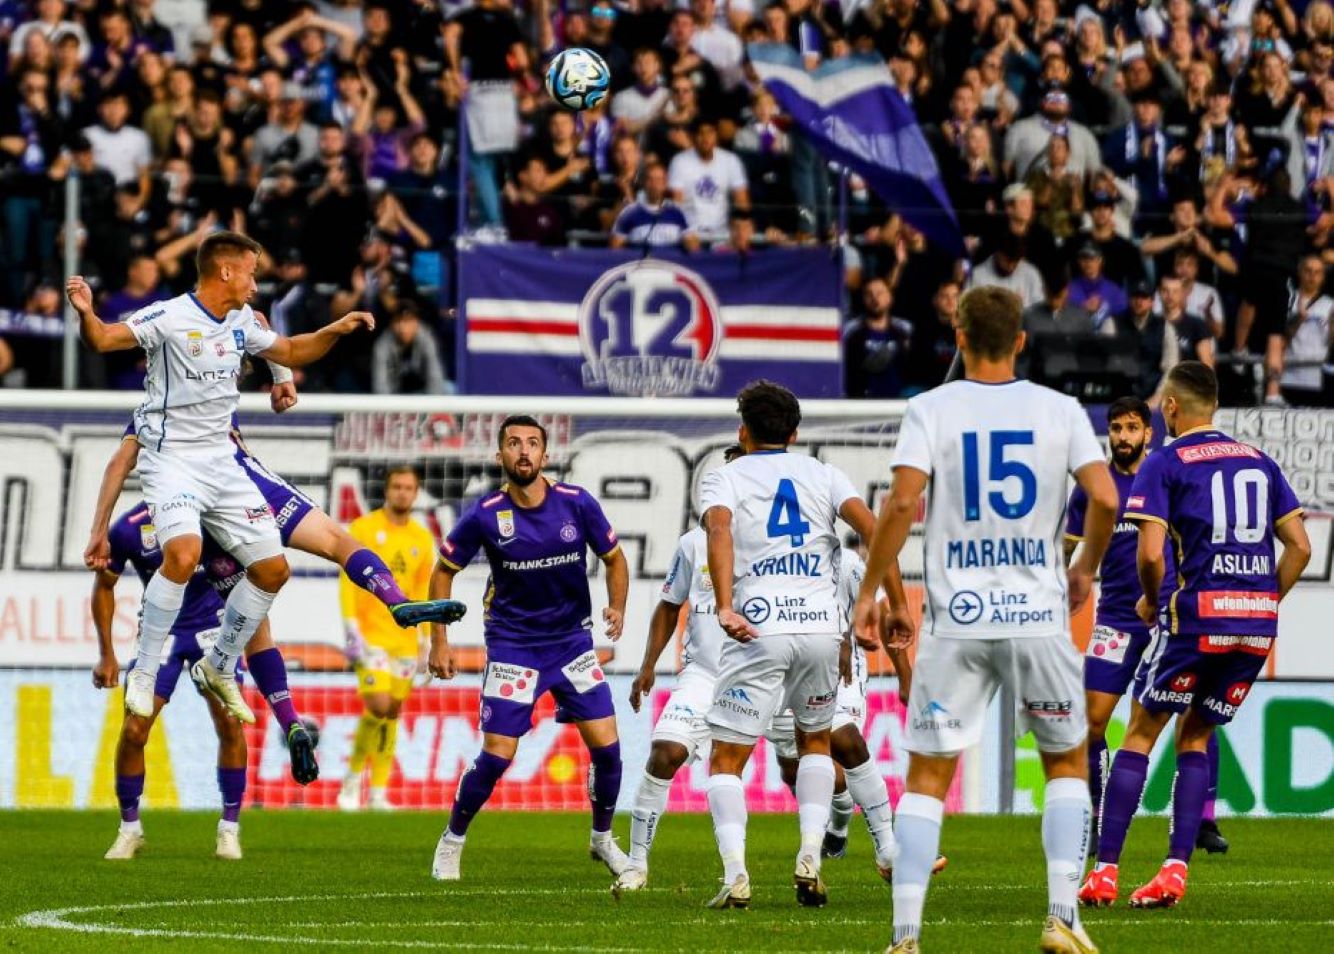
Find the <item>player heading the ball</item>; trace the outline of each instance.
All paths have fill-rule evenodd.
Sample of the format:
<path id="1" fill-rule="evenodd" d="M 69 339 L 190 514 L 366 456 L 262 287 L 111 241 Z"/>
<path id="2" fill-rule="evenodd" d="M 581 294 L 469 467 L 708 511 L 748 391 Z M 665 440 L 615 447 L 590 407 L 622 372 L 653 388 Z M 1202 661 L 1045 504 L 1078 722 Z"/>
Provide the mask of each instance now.
<path id="1" fill-rule="evenodd" d="M 591 756 L 588 790 L 593 809 L 589 853 L 618 877 L 629 860 L 613 839 L 611 829 L 623 768 L 611 693 L 593 648 L 591 603 L 585 553 L 591 547 L 605 565 L 608 605 L 602 612 L 606 636 L 615 641 L 621 635 L 630 574 L 616 534 L 595 498 L 583 488 L 543 477 L 547 459 L 547 431 L 534 417 L 519 415 L 507 417 L 499 427 L 497 460 L 506 482 L 468 507 L 443 542 L 430 586 L 432 598 L 449 598 L 454 578 L 481 551 L 491 567 L 483 620 L 487 657 L 481 699 L 482 750 L 460 780 L 449 821 L 436 847 L 432 873 L 437 880 L 458 880 L 465 833 L 515 756 L 520 738 L 531 729 L 534 706 L 549 691 L 557 702 L 556 721 L 574 722 Z M 445 626 L 435 625 L 428 666 L 435 677 L 449 679 L 455 672 Z"/>
<path id="2" fill-rule="evenodd" d="M 1086 762 L 1082 659 L 1071 641 L 1069 611 L 1088 599 L 1094 575 L 1113 531 L 1117 492 L 1087 415 L 1074 399 L 1015 377 L 1015 361 L 1024 344 L 1020 299 L 1010 291 L 983 285 L 963 295 L 955 334 L 966 376 L 909 400 L 893 459 L 893 481 L 870 546 L 867 574 L 856 608 L 854 627 L 865 636 L 876 633 L 877 606 L 871 581 L 896 557 L 905 543 L 923 492 L 929 490 L 925 521 L 926 621 L 910 690 L 907 742 L 910 758 L 906 792 L 897 807 L 896 828 L 899 850 L 893 880 L 894 952 L 916 952 L 929 876 L 936 859 L 944 806 L 960 752 L 980 741 L 987 709 L 998 688 L 1007 686 L 1016 701 L 1018 731 L 1034 731 L 1047 780 L 1042 831 L 1050 905 L 1041 941 L 1043 951 L 1095 951 L 1079 923 L 1075 896 L 1086 850 L 1090 810 Z M 1082 552 L 1066 573 L 1060 545 L 1070 473 L 1089 497 Z"/>

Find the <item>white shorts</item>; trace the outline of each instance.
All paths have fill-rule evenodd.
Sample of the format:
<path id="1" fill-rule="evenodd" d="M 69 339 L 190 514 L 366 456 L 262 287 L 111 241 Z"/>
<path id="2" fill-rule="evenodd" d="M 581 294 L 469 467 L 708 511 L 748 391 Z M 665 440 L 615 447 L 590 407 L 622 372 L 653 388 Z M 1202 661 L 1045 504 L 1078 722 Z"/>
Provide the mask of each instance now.
<path id="1" fill-rule="evenodd" d="M 1042 752 L 1063 752 L 1074 748 L 1084 740 L 1087 730 L 1081 656 L 1067 635 L 1053 636 L 987 640 L 928 636 L 922 643 L 915 662 L 910 691 L 906 747 L 911 752 L 930 755 L 957 754 L 981 741 L 986 712 L 998 687 L 1008 687 L 1016 700 L 1016 735 L 1032 731 Z"/>
<path id="2" fill-rule="evenodd" d="M 765 739 L 769 742 L 777 758 L 794 761 L 799 758 L 795 735 L 795 723 L 791 710 L 784 710 L 774 716 L 769 727 L 764 734 Z"/>
<path id="3" fill-rule="evenodd" d="M 179 536 L 190 535 L 201 536 L 201 525 L 243 566 L 281 554 L 283 549 L 279 531 L 270 507 L 244 467 L 235 458 L 235 448 L 229 445 L 213 454 L 163 454 L 142 447 L 137 465 L 159 545 Z"/>
<path id="4" fill-rule="evenodd" d="M 687 750 L 687 764 L 700 755 L 710 739 L 710 730 L 706 717 L 714 697 L 716 676 L 688 664 L 680 673 L 677 682 L 655 724 L 651 739 L 653 743 L 661 741 L 679 744 Z"/>
<path id="5" fill-rule="evenodd" d="M 834 716 L 831 725 L 831 731 L 836 731 L 847 726 L 854 726 L 860 734 L 866 715 L 866 695 L 864 682 L 855 679 L 851 685 L 846 685 L 840 680 L 837 691 Z M 785 710 L 775 715 L 764 735 L 774 750 L 776 756 L 781 759 L 795 760 L 799 757 L 795 735 L 795 722 L 791 710 Z"/>
<path id="6" fill-rule="evenodd" d="M 807 732 L 828 729 L 832 723 L 837 688 L 840 637 L 837 633 L 767 634 L 746 643 L 726 640 L 720 653 L 718 683 L 708 717 L 714 739 L 751 745 L 764 735 L 775 715 L 790 707 L 796 726 Z"/>

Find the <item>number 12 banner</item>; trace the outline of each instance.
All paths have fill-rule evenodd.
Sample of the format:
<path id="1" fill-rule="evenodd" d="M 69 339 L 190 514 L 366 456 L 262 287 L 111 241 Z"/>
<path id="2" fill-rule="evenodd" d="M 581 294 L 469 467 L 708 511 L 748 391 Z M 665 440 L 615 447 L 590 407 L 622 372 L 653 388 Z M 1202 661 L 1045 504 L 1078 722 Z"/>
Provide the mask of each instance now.
<path id="1" fill-rule="evenodd" d="M 494 394 L 722 397 L 734 395 L 746 382 L 763 377 L 783 384 L 802 397 L 842 396 L 840 260 L 824 248 L 770 249 L 751 254 L 721 253 L 642 255 L 637 252 L 542 248 L 514 245 L 481 245 L 461 250 L 459 266 L 462 331 L 459 337 L 459 389 L 466 394 Z"/>

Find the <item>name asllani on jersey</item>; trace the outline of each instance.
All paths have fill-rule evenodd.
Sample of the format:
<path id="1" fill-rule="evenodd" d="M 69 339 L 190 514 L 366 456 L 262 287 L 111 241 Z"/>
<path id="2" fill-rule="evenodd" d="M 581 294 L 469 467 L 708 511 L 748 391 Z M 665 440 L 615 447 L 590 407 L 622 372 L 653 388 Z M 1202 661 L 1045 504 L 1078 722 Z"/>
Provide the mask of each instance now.
<path id="1" fill-rule="evenodd" d="M 947 545 L 947 568 L 977 568 L 1003 566 L 1047 566 L 1047 541 L 1041 538 L 1015 537 L 974 540 L 950 540 Z"/>

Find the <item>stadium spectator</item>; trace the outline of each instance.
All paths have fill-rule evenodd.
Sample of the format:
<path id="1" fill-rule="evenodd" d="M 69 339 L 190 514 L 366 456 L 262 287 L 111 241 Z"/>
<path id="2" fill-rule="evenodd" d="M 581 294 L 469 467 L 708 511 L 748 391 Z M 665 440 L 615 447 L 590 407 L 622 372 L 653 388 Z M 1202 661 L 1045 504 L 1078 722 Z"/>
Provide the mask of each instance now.
<path id="1" fill-rule="evenodd" d="M 1015 235 L 1007 234 L 1001 240 L 994 253 L 973 270 L 967 287 L 996 286 L 1006 288 L 1019 296 L 1022 305 L 1027 308 L 1037 304 L 1044 299 L 1044 284 L 1039 270 L 1025 258 L 1025 248 L 1023 240 Z"/>
<path id="2" fill-rule="evenodd" d="M 1030 345 L 1036 348 L 1041 338 L 1069 339 L 1095 333 L 1097 327 L 1093 316 L 1088 309 L 1072 301 L 1070 275 L 1063 269 L 1057 269 L 1045 278 L 1043 300 L 1025 308 L 1023 315 L 1023 329 L 1028 336 Z"/>
<path id="3" fill-rule="evenodd" d="M 1163 368 L 1164 373 L 1181 360 L 1197 360 L 1212 367 L 1215 360 L 1215 343 L 1202 317 L 1185 312 L 1185 297 L 1181 279 L 1174 275 L 1165 275 L 1159 278 L 1158 305 L 1156 312 L 1165 322 L 1166 334 L 1164 349 Z"/>
<path id="4" fill-rule="evenodd" d="M 69 8 L 65 0 L 35 0 L 31 5 L 36 17 L 19 25 L 9 37 L 9 57 L 11 61 L 21 59 L 31 35 L 39 35 L 50 43 L 56 43 L 63 35 L 72 35 L 78 39 L 82 57 L 86 59 L 91 50 L 91 43 L 88 34 L 83 25 L 76 20 L 66 18 Z"/>
<path id="5" fill-rule="evenodd" d="M 736 154 L 718 146 L 718 127 L 713 121 L 700 120 L 695 123 L 693 131 L 693 147 L 677 154 L 671 161 L 668 172 L 669 186 L 674 199 L 681 206 L 692 229 L 704 242 L 719 239 L 727 234 L 728 212 L 731 207 L 749 208 L 748 183 L 744 168 Z"/>
<path id="6" fill-rule="evenodd" d="M 1097 142 L 1088 128 L 1070 118 L 1070 99 L 1068 93 L 1060 89 L 1051 89 L 1042 96 L 1038 114 L 1018 120 L 1006 132 L 1004 146 L 1004 163 L 1008 176 L 1017 181 L 1024 181 L 1047 150 L 1048 141 L 1054 133 L 1064 135 L 1070 144 L 1069 169 L 1087 182 L 1101 164 L 1100 153 Z"/>
<path id="7" fill-rule="evenodd" d="M 1069 168 L 1070 150 L 1068 141 L 1064 135 L 1052 135 L 1048 141 L 1046 153 L 1026 179 L 1026 184 L 1032 193 L 1037 213 L 1037 221 L 1059 241 L 1067 240 L 1076 230 L 1084 208 L 1084 187 L 1082 179 Z"/>
<path id="8" fill-rule="evenodd" d="M 17 102 L 5 104 L 0 119 L 0 205 L 3 210 L 4 238 L 0 242 L 4 263 L 6 303 L 17 304 L 27 288 L 30 273 L 49 275 L 53 272 L 56 228 L 49 206 L 50 187 L 48 169 L 60 154 L 63 127 L 52 105 L 49 78 L 41 72 L 26 69 L 19 77 Z"/>
<path id="9" fill-rule="evenodd" d="M 508 198 L 505 207 L 505 224 L 509 238 L 513 241 L 552 246 L 565 244 L 566 231 L 561 210 L 546 198 L 548 177 L 546 166 L 541 157 L 533 155 L 521 164 L 515 184 L 507 187 Z"/>
<path id="10" fill-rule="evenodd" d="M 913 328 L 907 365 L 905 397 L 935 386 L 944 380 L 955 358 L 956 350 L 955 323 L 961 289 L 959 282 L 952 277 L 941 282 L 933 295 L 930 316 L 920 318 L 914 315 L 912 319 Z"/>
<path id="11" fill-rule="evenodd" d="M 1119 339 L 1133 341 L 1138 350 L 1138 378 L 1135 390 L 1135 395 L 1156 405 L 1158 392 L 1165 372 L 1164 363 L 1167 339 L 1166 323 L 1155 308 L 1155 293 L 1151 283 L 1142 279 L 1133 283 L 1129 289 L 1127 310 L 1115 318 L 1115 330 Z"/>
<path id="12" fill-rule="evenodd" d="M 305 118 L 307 106 L 302 87 L 295 82 L 285 82 L 282 87 L 276 115 L 255 132 L 248 157 L 250 185 L 255 187 L 273 162 L 285 159 L 299 165 L 317 155 L 319 130 Z"/>
<path id="13" fill-rule="evenodd" d="M 636 51 L 633 59 L 634 84 L 615 93 L 611 107 L 611 114 L 622 131 L 638 135 L 659 118 L 666 106 L 670 95 L 668 88 L 662 84 L 661 58 L 655 49 L 643 48 Z"/>
<path id="14" fill-rule="evenodd" d="M 351 62 L 356 54 L 358 33 L 354 27 L 319 15 L 312 7 L 306 6 L 289 20 L 265 34 L 262 45 L 269 62 L 286 72 L 303 90 L 312 115 L 321 119 L 329 115 L 336 93 L 338 62 Z M 337 39 L 336 49 L 330 49 L 328 39 L 330 33 Z"/>
<path id="15" fill-rule="evenodd" d="M 497 226 L 501 223 L 500 162 L 517 147 L 519 138 L 518 105 L 512 76 L 528 69 L 528 54 L 513 13 L 498 0 L 477 0 L 449 20 L 444 31 L 446 66 L 443 78 L 450 103 L 466 100 L 468 167 L 481 225 Z M 469 72 L 463 74 L 465 61 Z"/>
<path id="16" fill-rule="evenodd" d="M 990 230 L 976 253 L 975 260 L 981 261 L 993 253 L 1000 243 L 1007 237 L 1019 239 L 1025 247 L 1028 260 L 1041 272 L 1049 271 L 1061 264 L 1061 255 L 1052 233 L 1037 220 L 1032 190 L 1021 183 L 1013 183 L 1005 188 L 1002 194 L 1004 218 L 992 218 Z"/>
<path id="17" fill-rule="evenodd" d="M 904 373 L 913 327 L 908 321 L 891 316 L 893 297 L 887 282 L 876 277 L 865 283 L 862 298 L 864 315 L 846 328 L 843 337 L 845 395 L 851 398 L 887 398 L 899 396 L 904 386 Z"/>
<path id="18" fill-rule="evenodd" d="M 1093 192 L 1089 198 L 1089 226 L 1071 238 L 1066 247 L 1077 251 L 1091 245 L 1095 246 L 1101 254 L 1103 262 L 1103 274 L 1110 280 L 1123 288 L 1145 276 L 1143 260 L 1139 250 L 1133 242 L 1118 233 L 1115 222 L 1115 208 L 1118 198 L 1112 193 L 1100 189 Z"/>
<path id="19" fill-rule="evenodd" d="M 166 299 L 170 295 L 160 285 L 160 269 L 155 259 L 142 253 L 132 258 L 129 263 L 125 286 L 107 295 L 100 306 L 99 315 L 106 322 L 122 322 L 136 311 L 154 302 Z M 147 360 L 142 349 L 136 348 L 131 350 L 111 353 L 103 356 L 106 375 L 105 386 L 117 390 L 141 390 L 144 384 Z"/>
<path id="20" fill-rule="evenodd" d="M 609 244 L 612 248 L 634 247 L 681 247 L 691 252 L 699 248 L 699 238 L 692 230 L 683 212 L 671 199 L 668 192 L 667 170 L 661 163 L 651 162 L 644 168 L 643 189 L 636 200 L 623 208 L 612 226 Z"/>
<path id="21" fill-rule="evenodd" d="M 122 89 L 112 89 L 105 93 L 98 107 L 99 122 L 86 128 L 83 133 L 92 146 L 96 164 L 112 173 L 118 186 L 136 186 L 136 200 L 139 207 L 147 203 L 151 189 L 152 150 L 150 141 L 142 129 L 130 123 L 130 104 L 128 96 Z"/>
<path id="22" fill-rule="evenodd" d="M 411 300 L 401 301 L 390 320 L 389 327 L 378 335 L 372 349 L 372 391 L 377 394 L 451 394 L 454 389 L 445 376 L 436 341 L 430 330 L 423 326 L 418 306 Z"/>
<path id="23" fill-rule="evenodd" d="M 737 131 L 732 147 L 744 164 L 751 198 L 759 227 L 764 230 L 775 227 L 794 232 L 796 221 L 785 212 L 796 200 L 792 190 L 791 142 L 785 130 L 779 125 L 780 111 L 776 101 L 769 92 L 762 90 L 755 94 L 751 107 L 751 119 Z"/>
<path id="24" fill-rule="evenodd" d="M 1173 272 L 1181 281 L 1184 298 L 1184 311 L 1202 317 L 1215 339 L 1222 339 L 1224 334 L 1223 305 L 1218 290 L 1211 285 L 1198 280 L 1200 268 L 1200 255 L 1193 246 L 1177 248 L 1173 258 L 1174 265 Z"/>
<path id="25" fill-rule="evenodd" d="M 1280 395 L 1287 404 L 1298 406 L 1328 406 L 1324 392 L 1322 368 L 1334 342 L 1331 332 L 1331 313 L 1334 309 L 1334 300 L 1324 293 L 1326 270 L 1324 263 L 1318 255 L 1307 255 L 1301 261 L 1297 274 L 1297 285 L 1290 296 L 1287 321 L 1284 334 L 1285 346 L 1279 371 Z M 1272 386 L 1266 397 L 1273 401 Z"/>
<path id="26" fill-rule="evenodd" d="M 1143 216 L 1154 216 L 1167 208 L 1169 195 L 1168 186 L 1187 158 L 1186 148 L 1173 140 L 1162 127 L 1162 104 L 1158 93 L 1150 87 L 1134 93 L 1132 121 L 1107 136 L 1103 157 L 1105 164 L 1119 177 L 1132 182 L 1139 195 L 1139 213 Z"/>
<path id="27" fill-rule="evenodd" d="M 1121 287 L 1103 274 L 1104 260 L 1100 249 L 1095 243 L 1089 242 L 1079 248 L 1076 258 L 1078 273 L 1070 282 L 1069 305 L 1086 310 L 1092 322 L 1092 330 L 1109 335 L 1114 332 L 1113 317 L 1127 306 L 1126 296 Z"/>

